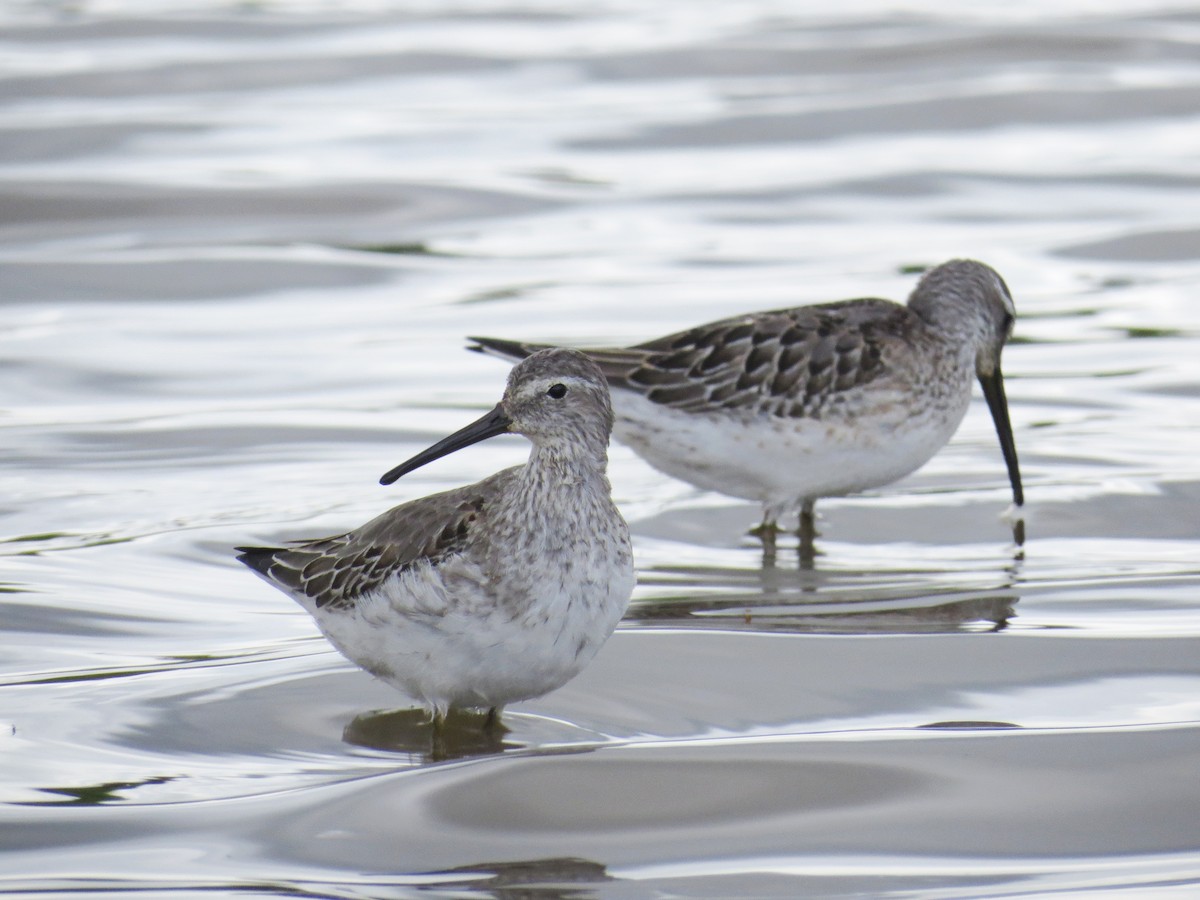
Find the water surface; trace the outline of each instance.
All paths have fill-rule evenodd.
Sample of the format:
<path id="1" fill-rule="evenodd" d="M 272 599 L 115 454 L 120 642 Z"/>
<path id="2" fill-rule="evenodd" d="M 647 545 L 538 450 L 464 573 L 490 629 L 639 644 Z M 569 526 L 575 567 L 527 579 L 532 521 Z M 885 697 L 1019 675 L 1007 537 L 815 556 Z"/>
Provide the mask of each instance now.
<path id="1" fill-rule="evenodd" d="M 577 897 L 697 896 L 1186 897 L 1200 891 L 1200 320 L 1200 17 L 1187 5 L 1131 1 L 949 12 L 939 4 L 855 2 L 815 14 L 775 0 L 700 9 L 691 3 L 176 4 L 14 2 L 0 10 L 0 553 L 0 891 L 21 894 Z M 1004 467 L 981 399 L 949 446 L 918 474 L 867 496 L 822 502 L 820 554 L 810 566 L 787 538 L 771 562 L 747 533 L 757 508 L 664 478 L 620 445 L 611 450 L 613 491 L 633 530 L 640 581 L 625 622 L 589 669 L 559 692 L 511 708 L 503 735 L 484 736 L 469 716 L 453 721 L 445 759 L 430 759 L 428 730 L 395 694 L 337 657 L 300 609 L 235 563 L 231 546 L 342 531 L 401 501 L 476 479 L 525 457 L 520 439 L 493 440 L 381 489 L 379 474 L 496 402 L 507 368 L 461 349 L 467 332 L 585 344 L 632 342 L 735 312 L 857 296 L 905 297 L 921 268 L 955 256 L 980 257 L 1004 273 L 1021 314 L 1004 366 L 1028 500 L 1025 545 L 1013 544 Z"/>

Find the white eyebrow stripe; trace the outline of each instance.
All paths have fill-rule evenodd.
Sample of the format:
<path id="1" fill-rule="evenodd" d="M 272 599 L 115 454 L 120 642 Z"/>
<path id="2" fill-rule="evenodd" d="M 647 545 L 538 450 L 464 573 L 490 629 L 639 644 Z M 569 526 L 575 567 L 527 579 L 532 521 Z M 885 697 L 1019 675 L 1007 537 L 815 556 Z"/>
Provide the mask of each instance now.
<path id="1" fill-rule="evenodd" d="M 541 390 L 556 384 L 561 384 L 568 387 L 575 386 L 586 386 L 594 383 L 582 377 L 573 375 L 560 377 L 547 377 L 532 383 L 532 387 L 536 390 Z"/>

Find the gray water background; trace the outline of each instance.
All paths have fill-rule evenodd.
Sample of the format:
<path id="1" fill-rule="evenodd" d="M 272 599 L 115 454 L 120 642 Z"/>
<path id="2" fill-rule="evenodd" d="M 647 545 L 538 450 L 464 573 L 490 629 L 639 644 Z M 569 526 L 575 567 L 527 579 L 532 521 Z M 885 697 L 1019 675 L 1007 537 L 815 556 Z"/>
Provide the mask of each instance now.
<path id="1" fill-rule="evenodd" d="M 594 897 L 1192 897 L 1200 894 L 1200 16 L 1194 5 L 1146 2 L 963 4 L 605 2 L 8 2 L 0 7 L 0 889 L 15 896 Z M 627 619 L 588 671 L 556 693 L 511 708 L 506 735 L 485 741 L 471 720 L 454 725 L 448 761 L 429 759 L 427 731 L 398 696 L 334 654 L 299 608 L 234 562 L 232 545 L 341 532 L 400 501 L 479 478 L 526 455 L 519 438 L 493 440 L 381 489 L 379 474 L 496 402 L 507 368 L 461 349 L 467 332 L 587 344 L 628 343 L 736 312 L 867 295 L 904 298 L 921 268 L 955 256 L 983 258 L 1006 276 L 1021 316 L 1004 364 L 1028 500 L 1026 546 L 1012 545 L 1004 468 L 981 400 L 949 446 L 915 476 L 866 496 L 821 503 L 821 557 L 805 568 L 787 540 L 772 567 L 747 532 L 757 508 L 662 477 L 619 444 L 611 450 L 613 491 L 633 530 L 640 581 Z"/>

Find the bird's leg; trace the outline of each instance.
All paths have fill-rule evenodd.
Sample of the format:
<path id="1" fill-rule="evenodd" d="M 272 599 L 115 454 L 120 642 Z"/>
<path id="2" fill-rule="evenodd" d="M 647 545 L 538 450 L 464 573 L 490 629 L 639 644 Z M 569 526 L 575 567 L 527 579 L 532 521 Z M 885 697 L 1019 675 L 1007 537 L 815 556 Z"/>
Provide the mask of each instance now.
<path id="1" fill-rule="evenodd" d="M 818 534 L 815 523 L 815 498 L 807 498 L 802 501 L 799 517 L 798 534 L 801 538 L 811 542 Z"/>
<path id="2" fill-rule="evenodd" d="M 431 713 L 431 738 L 429 759 L 433 761 L 440 761 L 446 758 L 445 743 L 445 734 L 446 712 L 435 708 Z"/>
<path id="3" fill-rule="evenodd" d="M 497 706 L 489 707 L 483 726 L 483 730 L 487 733 L 493 733 L 499 725 L 500 719 L 501 707 Z"/>
<path id="4" fill-rule="evenodd" d="M 817 554 L 815 547 L 815 539 L 818 535 L 815 522 L 815 499 L 805 498 L 802 503 L 797 531 L 799 542 L 798 552 L 802 568 L 811 568 Z"/>

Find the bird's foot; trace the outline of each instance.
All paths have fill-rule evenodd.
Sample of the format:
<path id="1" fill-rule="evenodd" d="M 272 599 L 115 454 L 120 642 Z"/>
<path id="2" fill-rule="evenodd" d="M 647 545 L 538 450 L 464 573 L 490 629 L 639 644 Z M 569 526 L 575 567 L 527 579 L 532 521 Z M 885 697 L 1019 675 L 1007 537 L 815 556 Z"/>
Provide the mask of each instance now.
<path id="1" fill-rule="evenodd" d="M 764 520 L 764 521 L 750 529 L 748 533 L 752 536 L 757 537 L 761 540 L 773 540 L 781 530 L 775 520 Z"/>
<path id="2" fill-rule="evenodd" d="M 762 545 L 763 561 L 763 568 L 773 568 L 776 562 L 776 540 L 780 530 L 775 520 L 765 520 L 750 530 L 749 535 L 758 538 Z"/>

